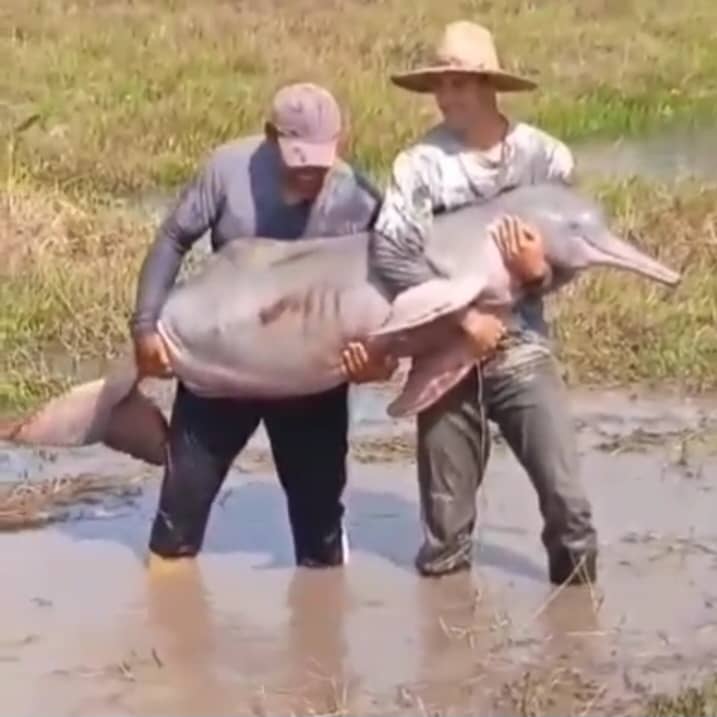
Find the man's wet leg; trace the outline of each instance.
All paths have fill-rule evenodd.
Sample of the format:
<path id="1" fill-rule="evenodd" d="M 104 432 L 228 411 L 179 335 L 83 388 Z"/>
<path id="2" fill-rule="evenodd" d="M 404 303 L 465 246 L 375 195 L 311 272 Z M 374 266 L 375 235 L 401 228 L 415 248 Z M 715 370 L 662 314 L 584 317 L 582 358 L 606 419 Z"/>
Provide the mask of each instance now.
<path id="1" fill-rule="evenodd" d="M 342 497 L 347 481 L 348 429 L 348 387 L 343 385 L 324 393 L 278 402 L 265 409 L 264 416 L 280 481 L 285 491 L 294 544 L 296 565 L 308 567 L 325 567 L 345 564 L 348 559 L 348 541 L 343 523 L 344 509 Z"/>
<path id="2" fill-rule="evenodd" d="M 591 506 L 580 479 L 576 439 L 567 403 L 567 395 L 554 358 L 547 353 L 515 369 L 507 369 L 486 379 L 490 418 L 495 420 L 515 455 L 528 474 L 536 490 L 544 523 L 542 538 L 548 557 L 550 581 L 556 584 L 592 582 L 596 581 L 597 535 L 592 520 Z"/>
<path id="3" fill-rule="evenodd" d="M 473 532 L 476 520 L 476 497 L 490 452 L 490 436 L 479 396 L 480 388 L 477 371 L 472 371 L 467 377 L 432 406 L 419 415 L 417 421 L 417 452 L 419 491 L 424 541 L 416 557 L 416 568 L 424 575 L 437 576 L 469 568 L 472 562 Z"/>
<path id="4" fill-rule="evenodd" d="M 201 548 L 213 502 L 233 461 L 258 426 L 259 418 L 253 404 L 224 399 L 208 399 L 194 395 L 179 383 L 170 422 L 166 464 L 160 492 L 158 509 L 154 520 L 149 543 L 151 552 L 164 558 L 195 556 Z"/>

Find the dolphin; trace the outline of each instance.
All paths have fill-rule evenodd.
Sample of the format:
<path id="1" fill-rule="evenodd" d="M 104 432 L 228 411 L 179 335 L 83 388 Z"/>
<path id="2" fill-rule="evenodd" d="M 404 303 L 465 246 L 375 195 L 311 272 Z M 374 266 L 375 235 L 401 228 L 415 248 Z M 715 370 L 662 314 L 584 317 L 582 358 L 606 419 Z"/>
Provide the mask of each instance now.
<path id="1" fill-rule="evenodd" d="M 340 354 L 347 341 L 363 340 L 369 350 L 411 358 L 412 367 L 399 396 L 387 407 L 390 416 L 406 416 L 422 411 L 459 381 L 477 361 L 455 317 L 470 304 L 489 311 L 508 311 L 527 291 L 507 269 L 489 229 L 505 215 L 517 216 L 541 232 L 551 277 L 543 293 L 555 291 L 586 269 L 601 266 L 632 272 L 671 287 L 679 283 L 680 275 L 611 232 L 601 206 L 572 187 L 553 183 L 512 188 L 485 202 L 438 214 L 424 251 L 437 276 L 391 298 L 369 261 L 370 231 L 330 238 L 305 237 L 291 243 L 264 238 L 236 239 L 209 257 L 202 270 L 172 288 L 158 319 L 157 329 L 167 349 L 174 377 L 201 396 L 276 399 L 320 392 L 344 382 Z M 74 387 L 27 416 L 0 429 L 0 437 L 16 444 L 74 446 L 100 443 L 153 465 L 165 463 L 167 423 L 162 411 L 144 394 L 133 357 L 122 357 L 101 378 Z"/>

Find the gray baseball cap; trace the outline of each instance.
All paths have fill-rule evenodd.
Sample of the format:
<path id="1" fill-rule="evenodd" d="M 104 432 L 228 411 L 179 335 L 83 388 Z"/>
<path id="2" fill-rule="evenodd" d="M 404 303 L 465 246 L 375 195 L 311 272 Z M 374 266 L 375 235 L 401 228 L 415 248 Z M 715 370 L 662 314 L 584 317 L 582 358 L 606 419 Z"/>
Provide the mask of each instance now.
<path id="1" fill-rule="evenodd" d="M 302 167 L 311 166 L 330 167 L 335 161 L 337 154 L 337 147 L 342 128 L 341 114 L 337 101 L 329 91 L 313 83 L 299 83 L 284 86 L 274 96 L 271 107 L 270 120 L 278 132 L 278 142 L 282 156 L 287 165 L 291 167 Z"/>

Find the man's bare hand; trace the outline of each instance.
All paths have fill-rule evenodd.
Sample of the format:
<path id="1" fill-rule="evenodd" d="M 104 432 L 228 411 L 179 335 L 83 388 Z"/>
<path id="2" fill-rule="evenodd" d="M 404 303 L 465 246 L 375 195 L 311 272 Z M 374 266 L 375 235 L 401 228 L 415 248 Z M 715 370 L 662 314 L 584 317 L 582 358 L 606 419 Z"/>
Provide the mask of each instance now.
<path id="1" fill-rule="evenodd" d="M 136 362 L 139 373 L 141 377 L 148 376 L 166 378 L 172 375 L 169 359 L 165 348 L 160 336 L 156 333 L 152 333 L 137 337 L 134 339 L 135 356 Z"/>
<path id="2" fill-rule="evenodd" d="M 545 258 L 542 236 L 537 230 L 513 216 L 505 216 L 492 232 L 493 237 L 502 253 L 507 268 L 522 282 L 531 283 L 542 280 L 550 269 Z"/>
<path id="3" fill-rule="evenodd" d="M 363 343 L 359 342 L 350 342 L 342 353 L 342 367 L 347 380 L 353 383 L 365 383 L 375 381 L 384 381 L 390 379 L 398 366 L 398 360 L 390 355 L 370 357 Z"/>
<path id="4" fill-rule="evenodd" d="M 461 317 L 460 324 L 468 336 L 477 359 L 485 358 L 494 352 L 501 340 L 505 337 L 507 329 L 502 321 L 492 313 L 482 313 L 474 308 L 470 308 Z"/>

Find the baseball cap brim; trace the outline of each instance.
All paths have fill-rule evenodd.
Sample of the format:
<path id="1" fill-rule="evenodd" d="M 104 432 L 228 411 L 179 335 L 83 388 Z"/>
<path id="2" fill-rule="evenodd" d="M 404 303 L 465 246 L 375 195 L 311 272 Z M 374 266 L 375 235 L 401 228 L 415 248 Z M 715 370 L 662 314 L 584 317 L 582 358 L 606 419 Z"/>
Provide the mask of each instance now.
<path id="1" fill-rule="evenodd" d="M 312 143 L 294 138 L 279 136 L 278 142 L 282 157 L 287 166 L 294 168 L 303 167 L 330 167 L 334 164 L 337 154 L 337 142 Z"/>

